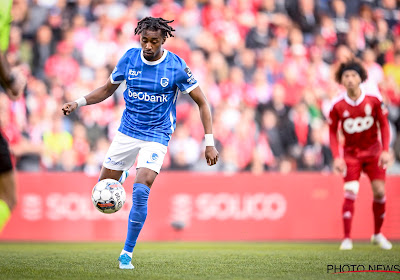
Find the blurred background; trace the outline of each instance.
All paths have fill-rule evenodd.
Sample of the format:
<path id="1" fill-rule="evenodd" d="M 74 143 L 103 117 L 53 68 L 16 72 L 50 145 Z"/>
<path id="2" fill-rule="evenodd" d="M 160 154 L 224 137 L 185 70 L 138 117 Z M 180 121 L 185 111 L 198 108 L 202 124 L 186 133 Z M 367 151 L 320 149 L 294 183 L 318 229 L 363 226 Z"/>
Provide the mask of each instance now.
<path id="1" fill-rule="evenodd" d="M 12 12 L 13 20 L 8 58 L 12 65 L 23 70 L 28 77 L 28 85 L 24 97 L 14 103 L 0 93 L 0 125 L 8 139 L 19 171 L 37 172 L 50 171 L 82 171 L 87 175 L 97 177 L 109 145 L 118 128 L 124 105 L 122 84 L 113 96 L 100 104 L 81 108 L 69 117 L 64 117 L 61 112 L 62 104 L 87 94 L 105 82 L 119 59 L 130 48 L 140 46 L 134 32 L 138 20 L 146 16 L 162 17 L 169 20 L 174 19 L 175 37 L 167 39 L 165 48 L 177 54 L 187 62 L 211 104 L 214 126 L 214 135 L 221 155 L 219 164 L 212 168 L 207 167 L 204 158 L 203 130 L 197 107 L 188 96 L 180 95 L 177 105 L 177 125 L 162 170 L 180 170 L 234 173 L 246 171 L 258 174 L 268 171 L 287 173 L 298 171 L 330 171 L 332 158 L 329 148 L 328 129 L 326 118 L 333 98 L 343 90 L 332 78 L 337 65 L 352 56 L 360 57 L 370 74 L 363 87 L 372 92 L 380 92 L 389 108 L 391 131 L 392 162 L 387 172 L 400 174 L 400 21 L 399 0 L 185 0 L 181 1 L 105 0 L 14 0 Z"/>

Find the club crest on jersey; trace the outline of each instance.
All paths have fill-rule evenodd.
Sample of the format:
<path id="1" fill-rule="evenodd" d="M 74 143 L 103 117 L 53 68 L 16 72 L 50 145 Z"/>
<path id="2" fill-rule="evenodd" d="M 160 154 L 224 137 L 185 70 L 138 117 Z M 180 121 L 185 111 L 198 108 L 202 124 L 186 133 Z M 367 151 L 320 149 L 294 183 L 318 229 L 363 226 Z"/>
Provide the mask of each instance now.
<path id="1" fill-rule="evenodd" d="M 364 108 L 365 113 L 367 116 L 371 115 L 372 111 L 371 105 L 370 104 L 366 104 Z"/>
<path id="2" fill-rule="evenodd" d="M 343 117 L 346 118 L 350 116 L 350 115 L 349 111 L 345 110 L 343 113 Z"/>
<path id="3" fill-rule="evenodd" d="M 166 87 L 169 83 L 169 79 L 164 77 L 162 78 L 161 79 L 160 83 L 162 87 Z"/>

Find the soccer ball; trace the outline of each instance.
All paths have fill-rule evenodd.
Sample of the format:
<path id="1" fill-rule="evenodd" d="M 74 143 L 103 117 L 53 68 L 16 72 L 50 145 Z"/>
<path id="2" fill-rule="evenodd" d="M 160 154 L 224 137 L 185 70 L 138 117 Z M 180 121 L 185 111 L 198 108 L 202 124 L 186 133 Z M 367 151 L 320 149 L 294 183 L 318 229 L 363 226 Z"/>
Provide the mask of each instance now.
<path id="1" fill-rule="evenodd" d="M 97 183 L 94 187 L 92 191 L 92 200 L 93 204 L 100 212 L 109 214 L 114 213 L 120 210 L 124 204 L 126 199 L 126 194 L 124 189 L 122 185 L 117 181 L 113 179 L 103 179 Z"/>

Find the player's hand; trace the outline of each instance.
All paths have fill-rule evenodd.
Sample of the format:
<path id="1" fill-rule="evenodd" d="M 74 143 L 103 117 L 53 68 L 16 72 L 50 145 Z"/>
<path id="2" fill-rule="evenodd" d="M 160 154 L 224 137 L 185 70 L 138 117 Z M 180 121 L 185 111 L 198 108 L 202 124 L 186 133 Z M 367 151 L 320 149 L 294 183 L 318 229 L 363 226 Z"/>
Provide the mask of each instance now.
<path id="1" fill-rule="evenodd" d="M 382 153 L 380 155 L 378 162 L 378 166 L 383 167 L 381 168 L 386 169 L 388 164 L 390 160 L 390 155 L 388 151 L 382 151 Z"/>
<path id="2" fill-rule="evenodd" d="M 68 115 L 72 113 L 78 106 L 78 105 L 74 100 L 73 102 L 69 102 L 64 104 L 62 108 L 62 110 L 64 114 L 64 115 Z"/>
<path id="3" fill-rule="evenodd" d="M 333 171 L 340 174 L 344 174 L 344 173 L 346 169 L 346 164 L 343 158 L 335 158 L 333 162 Z"/>
<path id="4" fill-rule="evenodd" d="M 219 154 L 215 147 L 213 146 L 206 146 L 205 153 L 205 157 L 208 165 L 211 166 L 216 164 L 218 160 Z"/>

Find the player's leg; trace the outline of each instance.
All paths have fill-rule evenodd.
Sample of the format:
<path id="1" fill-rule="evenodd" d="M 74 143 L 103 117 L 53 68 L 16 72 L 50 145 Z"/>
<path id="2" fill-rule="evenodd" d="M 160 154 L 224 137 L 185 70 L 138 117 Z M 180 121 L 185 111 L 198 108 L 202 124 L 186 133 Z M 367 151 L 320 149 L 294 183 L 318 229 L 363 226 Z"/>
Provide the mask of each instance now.
<path id="1" fill-rule="evenodd" d="M 385 207 L 386 201 L 384 185 L 386 183 L 382 180 L 373 180 L 371 183 L 372 188 L 373 192 L 373 202 L 374 224 L 374 234 L 378 234 L 380 233 L 384 218 L 385 212 Z"/>
<path id="2" fill-rule="evenodd" d="M 107 152 L 100 175 L 99 180 L 109 178 L 117 180 L 120 180 L 123 175 L 124 170 L 129 170 L 133 165 L 139 152 L 141 145 L 144 141 L 133 138 L 119 132 L 118 132 L 114 138 Z M 132 269 L 134 268 L 131 262 L 131 255 L 125 253 L 120 256 L 119 260 L 119 264 L 120 268 L 127 269 Z M 134 208 L 132 206 L 131 213 Z M 129 232 L 129 226 L 128 229 Z"/>
<path id="3" fill-rule="evenodd" d="M 128 224 L 128 228 L 127 235 L 124 247 L 120 254 L 119 261 L 120 261 L 119 266 L 122 269 L 133 269 L 134 267 L 131 263 L 133 250 L 136 244 L 139 235 L 146 219 L 147 215 L 147 205 L 150 189 L 158 173 L 154 171 L 147 168 L 142 167 L 137 169 L 137 172 L 134 185 L 133 184 L 132 201 L 132 207 L 129 215 Z"/>
<path id="4" fill-rule="evenodd" d="M 119 179 L 118 180 L 122 185 L 128 177 L 129 175 L 129 170 L 124 170 L 121 175 Z"/>
<path id="5" fill-rule="evenodd" d="M 147 206 L 148 198 L 150 193 L 150 189 L 157 175 L 155 171 L 143 167 L 137 169 L 137 173 L 133 187 L 132 198 L 132 207 L 129 215 L 127 236 L 123 250 L 120 255 L 126 254 L 130 257 L 132 257 L 132 253 L 137 241 L 138 237 L 146 219 L 147 215 Z"/>
<path id="6" fill-rule="evenodd" d="M 129 215 L 127 236 L 125 244 L 120 256 L 120 268 L 127 269 L 131 269 L 134 267 L 131 265 L 132 253 L 141 230 L 142 229 L 147 216 L 147 205 L 150 189 L 160 171 L 163 160 L 167 150 L 167 147 L 158 143 L 150 142 L 144 142 L 139 154 L 138 159 L 137 172 L 133 188 L 132 199 L 132 207 Z"/>
<path id="7" fill-rule="evenodd" d="M 105 179 L 109 178 L 112 179 L 119 181 L 122 185 L 123 184 L 129 175 L 129 171 L 127 170 L 122 170 L 124 171 L 118 170 L 114 170 L 106 168 L 103 166 L 100 173 L 99 180 L 99 181 Z"/>
<path id="8" fill-rule="evenodd" d="M 385 189 L 385 171 L 382 167 L 378 166 L 378 157 L 373 160 L 369 162 L 365 165 L 364 170 L 367 174 L 371 181 L 371 185 L 373 193 L 373 201 L 372 205 L 374 217 L 374 233 L 371 237 L 371 242 L 378 245 L 383 249 L 391 250 L 392 245 L 381 232 L 381 228 L 384 220 L 385 214 L 385 206 L 386 202 Z"/>
<path id="9" fill-rule="evenodd" d="M 340 246 L 340 250 L 352 250 L 353 246 L 351 238 L 351 231 L 352 221 L 354 214 L 354 205 L 357 195 L 359 187 L 359 181 L 355 180 L 344 182 L 344 200 L 342 208 L 342 218 L 343 222 L 344 238 Z"/>
<path id="10" fill-rule="evenodd" d="M 118 181 L 121 177 L 123 173 L 123 171 L 121 170 L 115 170 L 109 169 L 103 166 L 100 173 L 99 180 L 100 181 L 104 179 L 113 179 Z"/>
<path id="11" fill-rule="evenodd" d="M 342 214 L 344 234 L 344 238 L 340 246 L 340 250 L 352 250 L 353 246 L 351 238 L 351 231 L 352 221 L 354 214 L 354 205 L 359 189 L 359 179 L 361 172 L 361 165 L 359 161 L 355 158 L 345 158 L 346 164 L 346 173 L 344 179 L 344 200 L 342 208 Z"/>
<path id="12" fill-rule="evenodd" d="M 374 221 L 374 233 L 371 238 L 371 242 L 380 246 L 382 249 L 389 250 L 392 248 L 392 245 L 381 232 L 381 228 L 384 220 L 385 214 L 385 209 L 386 199 L 385 195 L 384 186 L 385 182 L 382 180 L 373 180 L 371 183 L 374 195 L 373 205 Z"/>
<path id="13" fill-rule="evenodd" d="M 15 177 L 12 164 L 7 142 L 0 133 L 0 233 L 10 217 L 11 212 L 16 204 L 17 199 L 16 192 L 16 188 Z"/>
<path id="14" fill-rule="evenodd" d="M 8 170 L 10 171 L 0 173 L 0 233 L 9 219 L 12 211 L 16 204 L 17 200 L 15 184 L 15 176 L 13 170 Z"/>

